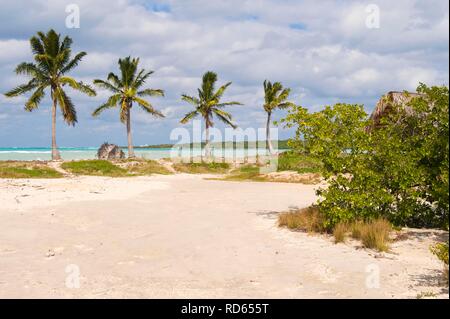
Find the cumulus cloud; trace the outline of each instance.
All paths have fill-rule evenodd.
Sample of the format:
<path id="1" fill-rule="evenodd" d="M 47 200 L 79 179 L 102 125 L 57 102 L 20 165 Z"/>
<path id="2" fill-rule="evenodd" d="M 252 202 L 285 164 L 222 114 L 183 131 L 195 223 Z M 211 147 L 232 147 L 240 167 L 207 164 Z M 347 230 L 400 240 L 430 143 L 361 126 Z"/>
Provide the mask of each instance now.
<path id="1" fill-rule="evenodd" d="M 264 125 L 262 82 L 266 79 L 281 82 L 292 89 L 294 101 L 315 110 L 326 104 L 340 102 L 363 103 L 369 112 L 379 97 L 389 90 L 414 90 L 420 81 L 429 84 L 448 85 L 448 49 L 449 31 L 448 0 L 415 1 L 407 0 L 392 1 L 386 0 L 373 1 L 380 9 L 380 29 L 367 29 L 367 3 L 363 1 L 231 0 L 227 1 L 185 0 L 152 1 L 146 0 L 77 0 L 81 13 L 81 29 L 65 29 L 65 6 L 74 1 L 58 0 L 19 0 L 12 2 L 2 1 L 0 20 L 0 88 L 3 92 L 24 80 L 14 75 L 13 68 L 20 62 L 32 59 L 27 40 L 38 30 L 47 30 L 52 27 L 74 39 L 74 51 L 88 51 L 87 56 L 73 75 L 86 82 L 96 78 L 105 78 L 110 71 L 118 72 L 117 59 L 129 55 L 141 57 L 141 67 L 156 71 L 147 83 L 149 87 L 165 89 L 166 98 L 151 98 L 151 103 L 168 117 L 163 120 L 156 120 L 143 112 L 133 110 L 135 144 L 163 143 L 168 141 L 171 128 L 178 125 L 179 118 L 191 109 L 189 105 L 180 101 L 180 93 L 195 94 L 203 73 L 208 70 L 218 71 L 220 83 L 233 82 L 223 98 L 240 101 L 246 105 L 229 108 L 240 127 Z M 122 144 L 126 138 L 116 110 L 109 110 L 96 119 L 90 117 L 92 110 L 108 97 L 108 92 L 100 91 L 96 98 L 88 98 L 77 93 L 71 94 L 78 107 L 79 123 L 75 128 L 66 128 L 60 122 L 58 139 L 61 145 L 96 145 L 107 139 Z M 14 100 L 0 98 L 0 115 L 4 113 L 0 135 L 0 145 L 37 145 L 47 140 L 28 133 L 38 127 L 43 134 L 50 131 L 47 110 L 48 100 L 43 101 L 41 109 L 24 117 L 22 106 L 24 98 Z M 13 125 L 5 125 L 7 115 L 8 123 L 18 123 L 28 129 L 17 132 Z M 293 132 L 280 130 L 280 137 L 287 137 Z M 277 112 L 276 119 L 284 113 Z"/>

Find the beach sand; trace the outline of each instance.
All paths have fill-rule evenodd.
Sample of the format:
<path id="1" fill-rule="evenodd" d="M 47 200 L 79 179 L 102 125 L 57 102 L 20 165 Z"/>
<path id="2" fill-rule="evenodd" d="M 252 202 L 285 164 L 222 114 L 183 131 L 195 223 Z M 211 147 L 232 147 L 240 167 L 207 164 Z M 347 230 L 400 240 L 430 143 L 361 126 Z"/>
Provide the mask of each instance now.
<path id="1" fill-rule="evenodd" d="M 278 212 L 308 206 L 316 200 L 315 185 L 278 183 L 228 182 L 205 179 L 205 176 L 178 174 L 176 175 L 126 178 L 76 177 L 48 180 L 0 179 L 0 298 L 217 298 L 415 298 L 419 294 L 448 299 L 448 290 L 440 281 L 443 265 L 429 252 L 429 246 L 436 241 L 448 238 L 448 232 L 408 229 L 408 239 L 392 243 L 392 252 L 383 254 L 358 247 L 358 243 L 334 244 L 331 237 L 310 235 L 278 228 L 276 223 Z"/>

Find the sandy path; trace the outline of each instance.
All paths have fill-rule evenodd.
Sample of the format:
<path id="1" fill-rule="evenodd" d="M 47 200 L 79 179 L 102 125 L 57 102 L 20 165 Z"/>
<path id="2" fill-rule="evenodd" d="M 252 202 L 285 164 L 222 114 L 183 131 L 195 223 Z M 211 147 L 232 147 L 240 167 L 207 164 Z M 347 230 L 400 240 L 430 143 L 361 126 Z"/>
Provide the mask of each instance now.
<path id="1" fill-rule="evenodd" d="M 311 236 L 276 228 L 276 213 L 294 207 L 306 206 L 315 200 L 314 186 L 295 184 L 205 181 L 201 176 L 175 175 L 116 179 L 92 177 L 82 177 L 43 181 L 0 180 L 0 297 L 125 297 L 200 298 L 205 297 L 350 298 L 415 298 L 419 292 L 432 292 L 439 297 L 448 297 L 448 291 L 439 286 L 441 265 L 427 250 L 432 241 L 447 234 L 415 231 L 411 239 L 393 244 L 393 254 L 381 255 L 345 244 L 334 245 L 329 238 Z M 71 288 L 72 278 L 80 270 L 80 288 Z M 378 271 L 380 277 L 378 289 L 376 278 Z"/>

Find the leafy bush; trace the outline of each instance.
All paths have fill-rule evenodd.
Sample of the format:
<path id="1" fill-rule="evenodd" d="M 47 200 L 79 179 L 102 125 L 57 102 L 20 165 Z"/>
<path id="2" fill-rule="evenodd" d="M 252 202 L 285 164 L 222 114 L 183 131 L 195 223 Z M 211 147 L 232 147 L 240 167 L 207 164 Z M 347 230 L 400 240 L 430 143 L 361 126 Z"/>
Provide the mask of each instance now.
<path id="1" fill-rule="evenodd" d="M 282 122 L 288 127 L 296 127 L 296 136 L 291 144 L 299 152 L 309 154 L 322 162 L 322 175 L 327 179 L 328 188 L 318 190 L 321 200 L 318 204 L 325 217 L 324 226 L 330 229 L 339 222 L 365 221 L 384 217 L 397 226 L 428 227 L 440 227 L 448 230 L 449 204 L 448 162 L 449 144 L 448 110 L 449 104 L 448 87 L 433 87 L 429 88 L 422 84 L 417 89 L 419 96 L 410 101 L 407 108 L 393 105 L 391 110 L 375 126 L 364 110 L 362 105 L 337 104 L 332 107 L 328 106 L 320 112 L 310 113 L 304 107 L 294 106 Z"/>
<path id="2" fill-rule="evenodd" d="M 431 252 L 435 255 L 436 255 L 438 259 L 444 263 L 444 274 L 446 278 L 447 284 L 448 286 L 449 276 L 449 244 L 448 242 L 446 243 L 438 243 L 431 247 L 430 248 Z"/>
<path id="3" fill-rule="evenodd" d="M 311 156 L 297 152 L 291 151 L 287 151 L 280 154 L 278 158 L 278 166 L 277 171 L 296 171 L 299 173 L 316 173 L 320 172 L 322 167 L 322 163 L 317 159 Z"/>

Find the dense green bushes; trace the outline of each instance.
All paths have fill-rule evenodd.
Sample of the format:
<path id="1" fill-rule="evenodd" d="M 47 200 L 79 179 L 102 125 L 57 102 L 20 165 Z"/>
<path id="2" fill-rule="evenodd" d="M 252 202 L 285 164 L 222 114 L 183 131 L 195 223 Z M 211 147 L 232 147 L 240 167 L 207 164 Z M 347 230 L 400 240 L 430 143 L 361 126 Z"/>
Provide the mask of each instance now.
<path id="1" fill-rule="evenodd" d="M 449 196 L 448 174 L 449 164 L 448 158 L 449 144 L 448 110 L 449 104 L 448 87 L 427 87 L 421 84 L 417 90 L 420 95 L 409 102 L 407 107 L 392 105 L 392 111 L 387 113 L 375 125 L 365 112 L 362 105 L 336 104 L 319 112 L 311 113 L 301 106 L 293 107 L 283 122 L 290 127 L 296 127 L 296 138 L 290 143 L 296 150 L 316 157 L 323 163 L 322 172 L 329 184 L 328 188 L 319 190 L 318 194 L 322 196 L 318 207 L 326 215 L 325 226 L 330 229 L 338 223 L 359 220 L 369 220 L 382 217 L 399 226 L 432 227 L 448 228 Z"/>

